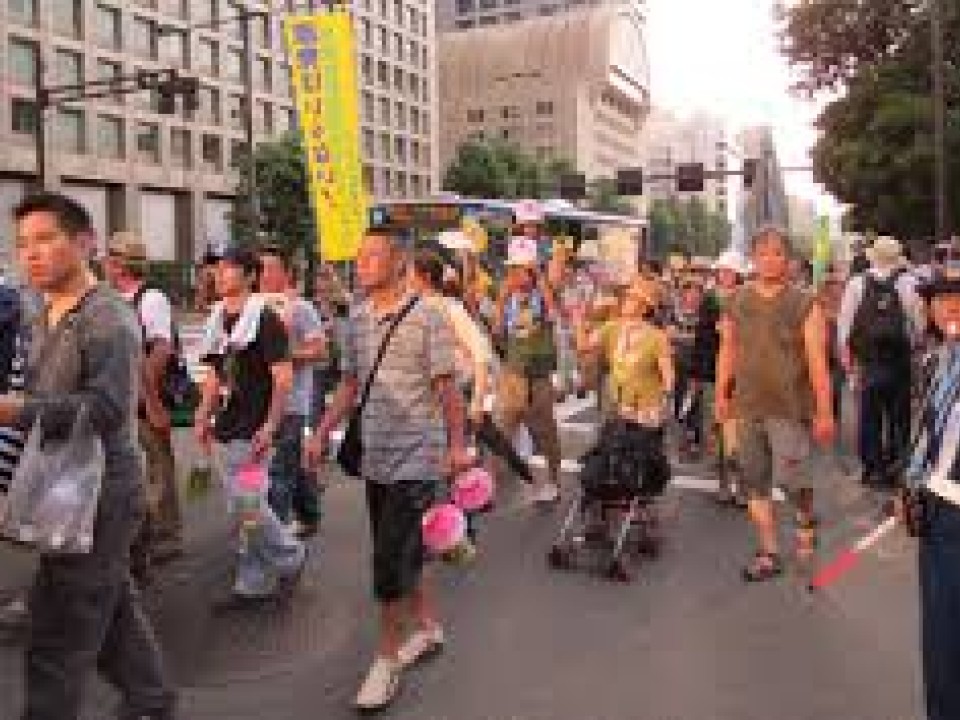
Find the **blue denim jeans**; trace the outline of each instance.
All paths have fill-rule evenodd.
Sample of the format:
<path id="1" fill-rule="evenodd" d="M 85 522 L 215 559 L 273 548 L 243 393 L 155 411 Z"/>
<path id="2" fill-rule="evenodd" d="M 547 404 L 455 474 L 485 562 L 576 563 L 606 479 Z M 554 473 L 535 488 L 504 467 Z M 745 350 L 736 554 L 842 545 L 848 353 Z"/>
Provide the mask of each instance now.
<path id="1" fill-rule="evenodd" d="M 923 665 L 926 703 L 928 720 L 955 720 L 960 717 L 960 508 L 931 495 L 928 500 L 926 532 L 921 541 L 919 557 L 922 622 Z"/>
<path id="2" fill-rule="evenodd" d="M 295 575 L 301 567 L 305 557 L 305 547 L 293 537 L 279 520 L 267 501 L 267 487 L 262 487 L 260 505 L 261 517 L 258 525 L 239 546 L 234 590 L 238 594 L 246 596 L 265 596 L 274 592 L 278 580 Z M 225 488 L 231 513 L 236 513 L 237 497 L 236 478 L 239 471 L 250 464 L 252 455 L 250 441 L 233 441 L 220 446 Z M 263 471 L 267 469 L 268 461 L 263 461 Z"/>
<path id="3" fill-rule="evenodd" d="M 911 371 L 909 359 L 864 367 L 860 400 L 859 447 L 861 461 L 866 475 L 873 476 L 882 476 L 891 464 L 903 456 L 909 443 L 911 415 L 911 398 L 910 393 Z"/>
<path id="4" fill-rule="evenodd" d="M 318 523 L 321 515 L 319 493 L 308 473 L 303 469 L 303 438 L 308 419 L 300 415 L 287 415 L 282 420 L 276 434 L 274 444 L 274 453 L 269 467 L 270 485 L 268 496 L 270 506 L 281 522 L 286 523 L 295 517 L 305 523 Z"/>

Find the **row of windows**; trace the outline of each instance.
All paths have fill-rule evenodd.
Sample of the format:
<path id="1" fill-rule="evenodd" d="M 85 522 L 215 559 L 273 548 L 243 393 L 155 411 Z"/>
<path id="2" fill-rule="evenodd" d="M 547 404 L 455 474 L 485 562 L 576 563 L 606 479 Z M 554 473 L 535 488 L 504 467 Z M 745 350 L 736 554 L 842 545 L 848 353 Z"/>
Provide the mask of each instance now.
<path id="1" fill-rule="evenodd" d="M 391 66 L 384 60 L 375 61 L 370 55 L 362 54 L 360 66 L 362 84 L 368 86 L 378 86 L 383 89 L 391 89 L 395 92 L 404 94 L 413 100 L 425 103 L 429 102 L 430 98 L 429 81 L 427 76 L 423 76 L 413 72 L 406 72 L 402 67 L 393 67 L 391 72 Z"/>
<path id="2" fill-rule="evenodd" d="M 432 182 L 430 176 L 384 168 L 378 169 L 365 164 L 362 170 L 362 177 L 365 190 L 372 195 L 378 195 L 383 197 L 412 198 L 427 196 L 432 193 Z"/>
<path id="3" fill-rule="evenodd" d="M 376 16 L 385 21 L 390 20 L 401 29 L 407 29 L 411 32 L 425 38 L 429 37 L 428 28 L 428 16 L 426 11 L 421 11 L 411 5 L 406 5 L 400 0 L 393 0 L 392 7 L 392 16 L 389 12 L 391 8 L 388 0 L 363 0 L 363 11 L 373 15 L 375 2 L 378 12 Z"/>
<path id="4" fill-rule="evenodd" d="M 426 71 L 429 65 L 428 49 L 425 44 L 420 44 L 417 40 L 411 39 L 407 40 L 401 32 L 391 32 L 385 27 L 377 24 L 376 29 L 368 18 L 362 18 L 360 22 L 360 43 L 364 48 L 371 49 L 375 47 L 374 38 L 376 34 L 377 41 L 376 46 L 380 53 L 384 57 L 392 56 L 396 61 L 407 63 Z"/>
<path id="5" fill-rule="evenodd" d="M 415 139 L 411 139 L 401 136 L 393 136 L 387 133 L 376 134 L 371 128 L 363 127 L 361 133 L 361 146 L 363 157 L 367 159 L 378 159 L 385 162 L 392 162 L 400 164 L 410 164 L 417 167 L 429 168 L 431 164 L 431 144 Z"/>
<path id="6" fill-rule="evenodd" d="M 144 121 L 128 121 L 121 117 L 105 114 L 98 114 L 92 117 L 93 129 L 92 137 L 88 135 L 87 126 L 90 116 L 81 109 L 61 108 L 56 115 L 52 140 L 58 149 L 65 153 L 80 155 L 92 154 L 104 159 L 119 161 L 126 160 L 131 149 L 138 163 L 153 165 L 160 165 L 165 154 L 173 166 L 188 169 L 194 167 L 196 153 L 193 143 L 194 135 L 199 135 L 201 168 L 212 171 L 223 171 L 225 143 L 229 139 L 231 167 L 236 167 L 245 155 L 245 142 L 236 138 L 228 139 L 214 133 L 195 133 L 183 127 L 170 127 L 167 149 L 163 151 L 161 139 L 163 130 L 159 123 Z M 31 136 L 36 132 L 37 122 L 36 105 L 31 101 L 14 99 L 11 108 L 11 126 L 14 134 Z M 127 142 L 128 132 L 133 137 L 133 147 L 128 149 Z"/>
<path id="7" fill-rule="evenodd" d="M 534 114 L 539 117 L 546 117 L 553 116 L 555 111 L 554 101 L 536 101 L 533 107 Z M 517 120 L 521 118 L 523 114 L 521 108 L 517 106 L 501 106 L 497 114 L 501 120 Z M 468 109 L 466 112 L 466 118 L 469 123 L 483 123 L 488 117 L 487 112 L 483 109 Z"/>
<path id="8" fill-rule="evenodd" d="M 456 11 L 458 15 L 470 14 L 479 11 L 489 11 L 496 10 L 501 7 L 510 7 L 524 4 L 523 0 L 456 0 Z M 589 4 L 597 5 L 603 0 L 567 0 L 567 2 L 558 4 L 550 3 L 537 4 L 537 14 L 545 16 L 556 14 L 564 9 L 570 9 Z"/>
<path id="9" fill-rule="evenodd" d="M 430 134 L 430 113 L 414 105 L 406 103 L 402 100 L 392 100 L 388 97 L 382 96 L 375 96 L 372 92 L 364 90 L 361 94 L 361 119 L 368 124 L 376 124 L 425 136 Z"/>

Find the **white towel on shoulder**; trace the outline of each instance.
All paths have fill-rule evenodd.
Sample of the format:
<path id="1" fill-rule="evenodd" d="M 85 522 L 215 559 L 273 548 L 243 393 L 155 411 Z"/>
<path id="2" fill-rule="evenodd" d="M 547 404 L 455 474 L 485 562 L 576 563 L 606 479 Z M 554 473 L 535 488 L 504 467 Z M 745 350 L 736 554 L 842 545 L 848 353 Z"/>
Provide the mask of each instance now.
<path id="1" fill-rule="evenodd" d="M 264 310 L 268 305 L 267 300 L 260 295 L 251 295 L 246 301 L 238 319 L 228 336 L 224 326 L 225 310 L 222 301 L 215 304 L 205 325 L 203 337 L 200 344 L 200 357 L 225 355 L 228 349 L 236 350 L 245 348 L 255 340 L 258 334 L 260 321 Z"/>

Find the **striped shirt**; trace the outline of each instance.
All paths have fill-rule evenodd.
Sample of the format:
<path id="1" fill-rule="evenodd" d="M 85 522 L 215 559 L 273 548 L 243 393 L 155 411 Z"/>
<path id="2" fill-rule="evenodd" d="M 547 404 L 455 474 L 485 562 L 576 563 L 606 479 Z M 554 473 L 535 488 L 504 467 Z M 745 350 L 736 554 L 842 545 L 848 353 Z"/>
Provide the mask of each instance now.
<path id="1" fill-rule="evenodd" d="M 445 428 L 434 388 L 434 381 L 442 377 L 453 377 L 455 370 L 455 339 L 450 325 L 437 309 L 419 301 L 397 327 L 377 372 L 362 418 L 363 459 L 362 474 L 366 480 L 380 484 L 417 481 L 437 477 L 446 442 Z M 355 378 L 362 389 L 370 373 L 379 348 L 395 314 L 377 315 L 368 301 L 352 309 L 350 321 L 344 327 L 342 369 L 345 376 Z M 399 312 L 410 300 L 403 300 L 393 312 Z"/>

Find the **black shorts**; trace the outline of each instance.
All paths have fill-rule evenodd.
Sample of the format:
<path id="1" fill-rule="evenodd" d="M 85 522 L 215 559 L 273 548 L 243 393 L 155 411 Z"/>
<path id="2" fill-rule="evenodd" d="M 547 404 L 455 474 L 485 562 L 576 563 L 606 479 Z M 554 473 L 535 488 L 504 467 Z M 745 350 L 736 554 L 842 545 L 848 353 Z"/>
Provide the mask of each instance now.
<path id="1" fill-rule="evenodd" d="M 373 574 L 374 596 L 380 602 L 393 602 L 408 597 L 416 587 L 420 579 L 426 555 L 421 532 L 421 520 L 425 512 L 436 500 L 438 482 L 432 480 L 412 482 L 402 482 L 391 486 L 367 482 L 367 498 L 373 549 Z"/>

